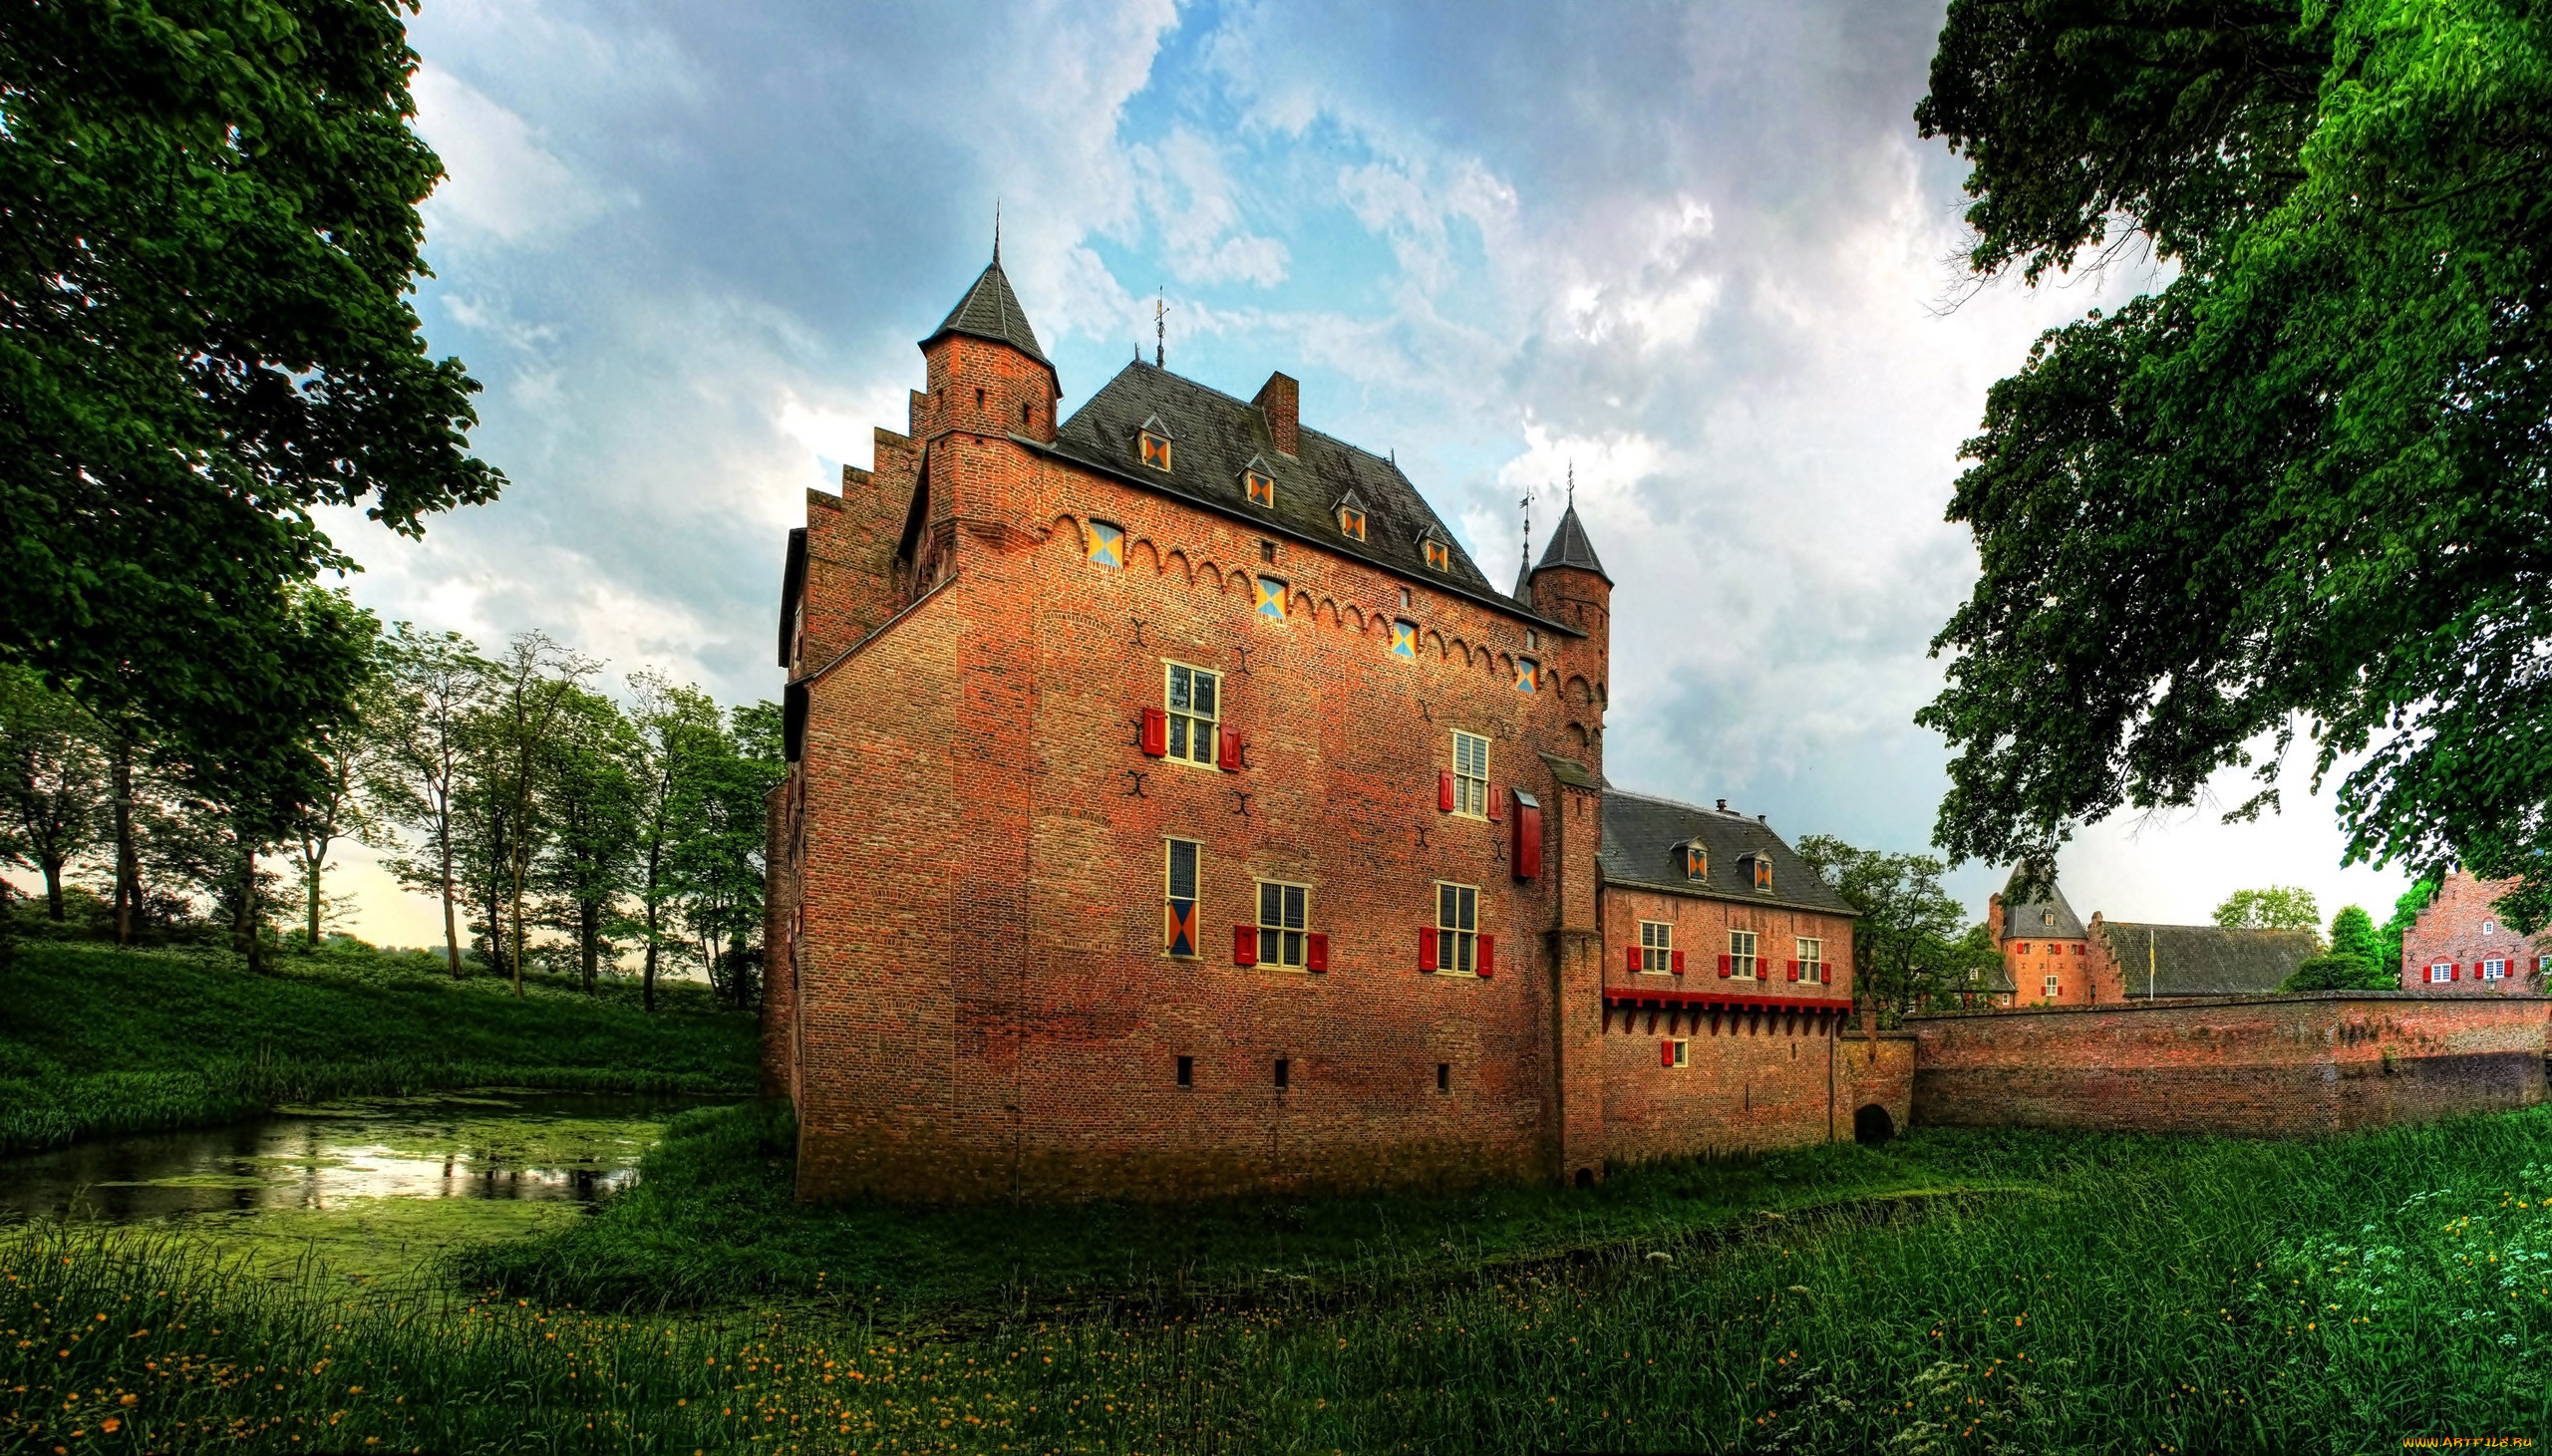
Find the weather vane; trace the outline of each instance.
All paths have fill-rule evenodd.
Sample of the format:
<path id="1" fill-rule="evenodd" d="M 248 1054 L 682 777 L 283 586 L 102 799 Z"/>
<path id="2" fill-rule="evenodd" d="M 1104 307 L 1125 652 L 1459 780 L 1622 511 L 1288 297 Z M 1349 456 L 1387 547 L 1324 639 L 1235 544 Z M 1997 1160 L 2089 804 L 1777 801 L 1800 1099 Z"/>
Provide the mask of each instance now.
<path id="1" fill-rule="evenodd" d="M 1574 481 L 1573 458 L 1572 456 L 1567 465 L 1567 500 L 1568 508 L 1573 510 L 1574 494 Z"/>
<path id="2" fill-rule="evenodd" d="M 1518 502 L 1523 515 L 1522 563 L 1525 570 L 1529 571 L 1531 560 L 1530 546 L 1531 524 L 1530 508 L 1535 496 L 1532 487 L 1527 483 Z"/>
<path id="3" fill-rule="evenodd" d="M 1156 286 L 1155 319 L 1156 342 L 1155 347 L 1155 368 L 1164 367 L 1165 355 L 1165 300 Z"/>

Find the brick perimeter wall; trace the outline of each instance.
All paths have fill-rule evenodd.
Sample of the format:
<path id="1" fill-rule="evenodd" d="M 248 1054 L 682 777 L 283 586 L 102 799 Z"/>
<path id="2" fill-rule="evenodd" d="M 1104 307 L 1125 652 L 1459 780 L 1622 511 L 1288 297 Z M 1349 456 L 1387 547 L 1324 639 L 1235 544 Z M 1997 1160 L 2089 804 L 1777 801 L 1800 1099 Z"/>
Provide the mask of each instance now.
<path id="1" fill-rule="evenodd" d="M 2547 1002 L 2541 998 L 2432 998 L 2395 993 L 2338 994 L 2304 998 L 2252 999 L 2210 1004 L 2184 1002 L 1925 1016 L 1908 1020 L 1920 1043 L 1913 1104 L 1926 1124 L 2254 1135 L 2312 1135 L 2540 1103 L 2544 1099 Z"/>

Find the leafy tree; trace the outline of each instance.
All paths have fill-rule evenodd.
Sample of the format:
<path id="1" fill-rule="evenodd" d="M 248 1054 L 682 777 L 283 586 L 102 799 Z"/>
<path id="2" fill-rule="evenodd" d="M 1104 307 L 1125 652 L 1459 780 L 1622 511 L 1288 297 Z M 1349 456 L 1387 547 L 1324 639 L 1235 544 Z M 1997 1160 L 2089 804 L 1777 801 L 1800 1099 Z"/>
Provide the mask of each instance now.
<path id="1" fill-rule="evenodd" d="M 2340 910 L 2331 923 L 2329 953 L 2303 961 L 2278 990 L 2285 992 L 2394 989 L 2397 985 L 2397 957 L 2388 963 L 2384 958 L 2380 937 L 2368 913 L 2362 907 L 2350 906 Z"/>
<path id="2" fill-rule="evenodd" d="M 2299 887 L 2272 886 L 2264 888 L 2235 891 L 2216 907 L 2212 917 L 2218 926 L 2230 929 L 2317 929 L 2320 918 L 2316 898 L 2310 890 Z"/>
<path id="3" fill-rule="evenodd" d="M 547 831 L 541 792 L 549 740 L 597 665 L 534 631 L 515 638 L 493 668 L 488 705 L 478 720 L 478 751 L 483 754 L 488 815 L 510 930 L 506 958 L 516 996 L 522 995 L 522 964 L 526 942 L 524 896 Z"/>
<path id="4" fill-rule="evenodd" d="M 494 497 L 502 478 L 465 449 L 476 386 L 456 360 L 429 360 L 408 295 L 422 268 L 418 204 L 442 174 L 439 161 L 410 129 L 409 51 L 395 0 L 123 0 L 15 7 L 0 31 L 0 205 L 9 241 L 0 258 L 0 655 L 42 670 L 107 719 L 152 725 L 234 812 L 250 859 L 288 823 L 308 725 L 340 717 L 360 676 L 362 655 L 311 639 L 346 622 L 312 610 L 291 588 L 351 563 L 312 522 L 316 507 L 345 504 L 411 536 L 434 511 Z"/>
<path id="5" fill-rule="evenodd" d="M 670 934 L 666 915 L 680 893 L 671 857 L 694 834 L 687 818 L 701 801 L 696 780 L 729 751 L 717 704 L 695 687 L 677 686 L 653 672 L 630 677 L 638 755 L 636 761 L 637 884 L 645 941 L 642 987 L 642 1006 L 653 1012 L 660 961 L 667 951 L 684 951 L 686 943 Z"/>
<path id="6" fill-rule="evenodd" d="M 2137 246 L 2170 267 L 2166 287 L 2043 336 L 2021 372 L 1994 387 L 1949 515 L 1972 526 L 1984 568 L 1974 592 L 1933 643 L 1950 657 L 1947 688 L 1921 715 L 1955 749 L 1936 837 L 1952 858 L 2018 862 L 2119 808 L 2193 804 L 2218 769 L 2249 766 L 2261 782 L 2232 818 L 2276 808 L 2276 761 L 2301 731 L 2316 743 L 2317 781 L 2362 752 L 2337 789 L 2351 858 L 2527 876 L 2511 919 L 2530 929 L 2552 911 L 2552 676 L 2538 670 L 2552 632 L 2552 514 L 2541 507 L 2552 456 L 2552 14 L 2533 4 L 2414 5 L 2379 0 L 1953 0 L 1916 121 L 1970 161 L 1970 267 L 1980 280 L 2015 267 L 2032 283 Z"/>
<path id="7" fill-rule="evenodd" d="M 291 822 L 287 848 L 296 863 L 304 897 L 306 945 L 314 951 L 321 945 L 323 911 L 326 901 L 322 881 L 332 849 L 340 838 L 365 836 L 369 831 L 369 804 L 362 790 L 381 745 L 380 732 L 390 717 L 384 699 L 388 658 L 378 624 L 366 614 L 358 629 L 365 639 L 367 665 L 349 714 L 334 723 L 316 726 L 308 741 L 318 771 L 313 787 Z"/>
<path id="8" fill-rule="evenodd" d="M 715 990 L 740 1007 L 752 1006 L 759 995 L 768 795 L 786 773 L 780 750 L 778 706 L 764 702 L 736 711 L 733 731 L 722 736 L 721 753 L 700 765 L 686 798 L 677 804 L 674 817 L 680 831 L 669 864 L 682 918 Z"/>
<path id="9" fill-rule="evenodd" d="M 366 759 L 364 790 L 372 810 L 363 827 L 369 843 L 390 852 L 384 863 L 406 886 L 434 896 L 442 907 L 449 972 L 457 980 L 465 976 L 455 904 L 462 890 L 463 807 L 473 721 L 484 708 L 494 667 L 458 633 L 423 634 L 403 622 L 385 637 L 382 690 L 373 701 L 375 752 Z"/>
<path id="10" fill-rule="evenodd" d="M 638 737 L 633 726 L 610 699 L 578 689 L 567 698 L 565 709 L 546 738 L 542 761 L 542 820 L 549 829 L 540 878 L 553 903 L 545 920 L 570 934 L 575 965 L 584 988 L 590 994 L 617 918 L 616 907 L 631 887 L 639 822 Z"/>
<path id="11" fill-rule="evenodd" d="M 44 879 L 49 919 L 64 921 L 63 875 L 66 864 L 95 844 L 108 817 L 107 764 L 97 742 L 99 725 L 84 710 L 29 671 L 0 666 L 0 861 L 26 864 L 38 869 Z"/>
<path id="12" fill-rule="evenodd" d="M 1977 965 L 1972 949 L 1963 943 L 1964 908 L 1939 884 L 1946 867 L 1938 857 L 1858 849 L 1833 836 L 1802 836 L 1796 851 L 1854 907 L 1854 1001 L 1877 1008 L 1891 1024 L 1906 1012 L 1954 1000 L 1971 983 L 1967 973 Z"/>
<path id="13" fill-rule="evenodd" d="M 2441 878 L 2424 877 L 2416 881 L 2396 900 L 2393 914 L 2379 933 L 2385 966 L 2395 972 L 2401 967 L 2404 955 L 2403 942 L 2407 931 L 2414 927 L 2417 917 L 2437 897 L 2441 887 Z"/>

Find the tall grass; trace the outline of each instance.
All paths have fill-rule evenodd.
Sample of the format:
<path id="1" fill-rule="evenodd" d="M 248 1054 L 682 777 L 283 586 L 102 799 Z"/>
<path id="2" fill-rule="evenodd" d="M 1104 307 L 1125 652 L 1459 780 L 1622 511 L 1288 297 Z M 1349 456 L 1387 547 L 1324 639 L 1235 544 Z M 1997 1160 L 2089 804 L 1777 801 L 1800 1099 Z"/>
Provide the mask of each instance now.
<path id="1" fill-rule="evenodd" d="M 709 1010 L 695 997 L 652 1016 L 623 1003 L 543 986 L 519 1001 L 491 977 L 456 983 L 415 958 L 325 956 L 285 960 L 273 975 L 249 975 L 227 956 L 30 943 L 0 979 L 0 1154 L 109 1133 L 196 1126 L 231 1120 L 282 1102 L 491 1084 L 582 1090 L 745 1092 L 755 1084 L 757 1032 L 750 1015 Z"/>

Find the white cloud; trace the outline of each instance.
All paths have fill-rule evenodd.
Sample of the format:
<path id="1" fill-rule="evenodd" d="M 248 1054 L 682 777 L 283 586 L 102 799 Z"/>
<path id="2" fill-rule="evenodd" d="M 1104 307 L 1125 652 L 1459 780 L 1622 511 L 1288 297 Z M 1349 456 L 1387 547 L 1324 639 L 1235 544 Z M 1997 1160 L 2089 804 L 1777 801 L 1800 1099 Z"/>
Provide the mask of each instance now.
<path id="1" fill-rule="evenodd" d="M 552 246 L 607 210 L 608 200 L 544 146 L 523 119 L 443 70 L 421 65 L 412 87 L 418 110 L 417 128 L 443 159 L 448 177 L 424 207 L 430 228 L 453 223 L 466 235 L 480 234 L 512 246 Z"/>

